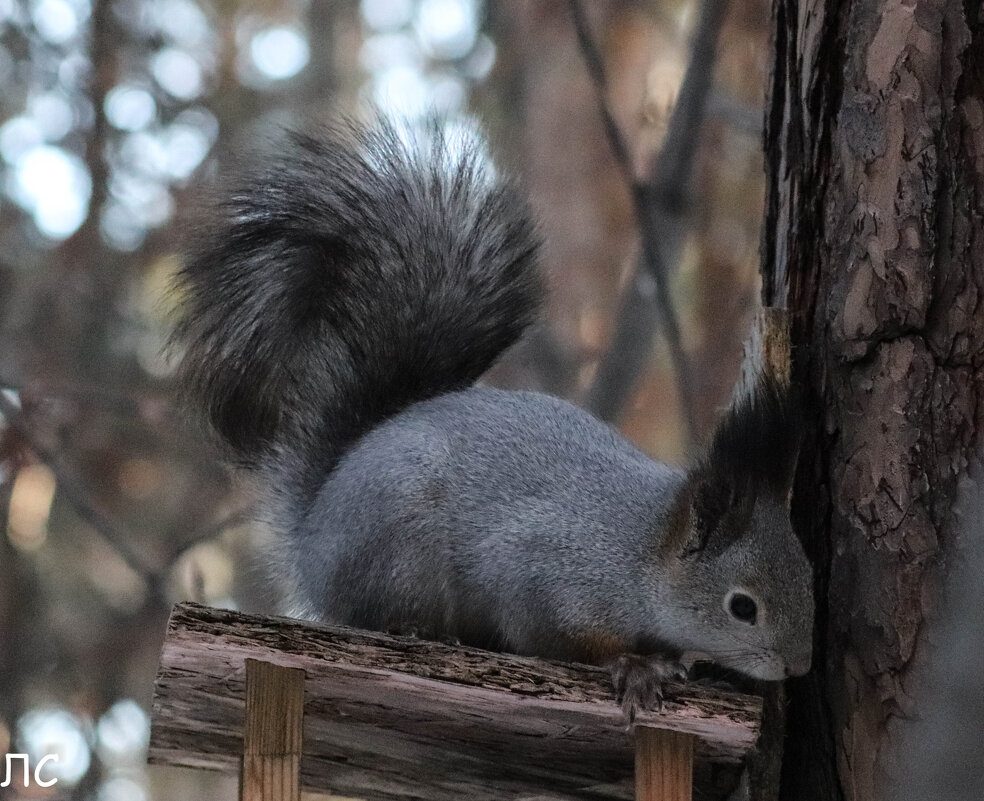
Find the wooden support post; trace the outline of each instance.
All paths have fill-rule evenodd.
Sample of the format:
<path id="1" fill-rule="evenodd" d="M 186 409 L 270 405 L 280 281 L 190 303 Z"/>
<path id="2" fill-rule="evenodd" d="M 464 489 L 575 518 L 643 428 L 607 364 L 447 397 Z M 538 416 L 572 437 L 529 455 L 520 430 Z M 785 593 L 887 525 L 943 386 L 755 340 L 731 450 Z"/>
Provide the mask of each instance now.
<path id="1" fill-rule="evenodd" d="M 693 765 L 693 736 L 673 731 L 644 726 L 636 726 L 634 731 L 635 737 L 635 801 L 692 801 Z"/>
<path id="2" fill-rule="evenodd" d="M 305 672 L 301 669 L 284 667 L 264 661 L 246 659 L 246 689 L 243 760 L 241 774 L 240 801 L 300 801 L 300 763 L 302 751 L 302 734 Z"/>

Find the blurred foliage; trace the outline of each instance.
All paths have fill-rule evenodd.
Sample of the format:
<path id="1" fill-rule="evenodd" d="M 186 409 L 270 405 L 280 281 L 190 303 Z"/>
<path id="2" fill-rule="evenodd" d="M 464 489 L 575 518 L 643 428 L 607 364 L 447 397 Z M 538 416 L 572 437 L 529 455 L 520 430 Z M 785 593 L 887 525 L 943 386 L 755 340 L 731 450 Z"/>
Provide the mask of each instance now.
<path id="1" fill-rule="evenodd" d="M 546 322 L 492 372 L 490 379 L 503 385 L 546 389 L 580 401 L 597 371 L 638 246 L 628 190 L 611 157 L 564 2 L 560 0 L 262 0 L 0 0 L 0 410 L 0 753 L 60 753 L 56 787 L 0 790 L 0 797 L 97 799 L 101 801 L 236 797 L 229 778 L 145 767 L 149 702 L 157 656 L 170 603 L 184 599 L 256 611 L 277 611 L 279 596 L 255 554 L 267 534 L 249 520 L 249 494 L 232 481 L 172 397 L 166 353 L 170 277 L 180 263 L 181 229 L 194 221 L 196 200 L 215 171 L 276 129 L 376 105 L 412 118 L 434 109 L 460 124 L 483 129 L 497 162 L 525 182 L 542 221 L 552 293 Z M 687 209 L 687 240 L 672 282 L 701 401 L 697 416 L 706 432 L 736 373 L 743 336 L 754 308 L 762 188 L 759 126 L 766 65 L 766 0 L 733 0 L 722 36 L 717 76 Z M 599 0 L 587 4 L 609 71 L 612 108 L 643 171 L 657 152 L 683 73 L 696 5 L 689 0 Z M 673 461 L 685 455 L 670 363 L 658 341 L 620 427 L 647 452 Z"/>

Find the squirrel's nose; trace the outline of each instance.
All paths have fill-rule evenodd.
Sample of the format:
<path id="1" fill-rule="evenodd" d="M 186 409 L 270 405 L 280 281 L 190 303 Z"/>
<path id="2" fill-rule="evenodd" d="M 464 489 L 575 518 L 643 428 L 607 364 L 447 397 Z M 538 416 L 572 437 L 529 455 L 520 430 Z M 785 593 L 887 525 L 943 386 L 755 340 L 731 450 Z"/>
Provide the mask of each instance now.
<path id="1" fill-rule="evenodd" d="M 787 676 L 798 676 L 805 675 L 809 670 L 812 660 L 812 653 L 808 651 L 805 653 L 796 655 L 787 661 L 786 666 L 786 672 Z"/>

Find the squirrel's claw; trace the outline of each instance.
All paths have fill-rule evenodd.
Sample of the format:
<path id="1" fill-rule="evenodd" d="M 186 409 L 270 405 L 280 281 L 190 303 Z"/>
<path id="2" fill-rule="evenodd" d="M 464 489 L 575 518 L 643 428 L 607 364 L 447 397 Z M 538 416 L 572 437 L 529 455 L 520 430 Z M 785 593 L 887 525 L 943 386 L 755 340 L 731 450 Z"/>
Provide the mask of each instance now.
<path id="1" fill-rule="evenodd" d="M 622 708 L 629 725 L 633 723 L 639 709 L 662 711 L 666 684 L 671 680 L 681 681 L 687 677 L 687 669 L 679 662 L 673 659 L 658 655 L 643 656 L 634 654 L 623 654 L 616 658 L 609 666 L 610 673 L 617 699 Z"/>

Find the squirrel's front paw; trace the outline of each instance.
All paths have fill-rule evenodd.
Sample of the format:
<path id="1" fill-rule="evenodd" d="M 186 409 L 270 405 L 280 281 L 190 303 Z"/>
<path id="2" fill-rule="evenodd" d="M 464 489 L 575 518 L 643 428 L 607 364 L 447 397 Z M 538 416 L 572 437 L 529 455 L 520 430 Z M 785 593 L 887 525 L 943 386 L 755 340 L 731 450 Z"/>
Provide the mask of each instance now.
<path id="1" fill-rule="evenodd" d="M 622 654 L 610 664 L 610 673 L 617 699 L 630 725 L 634 722 L 638 710 L 645 709 L 658 711 L 662 709 L 666 683 L 671 680 L 684 680 L 687 675 L 687 670 L 679 661 L 658 655 L 643 656 L 634 654 Z"/>

